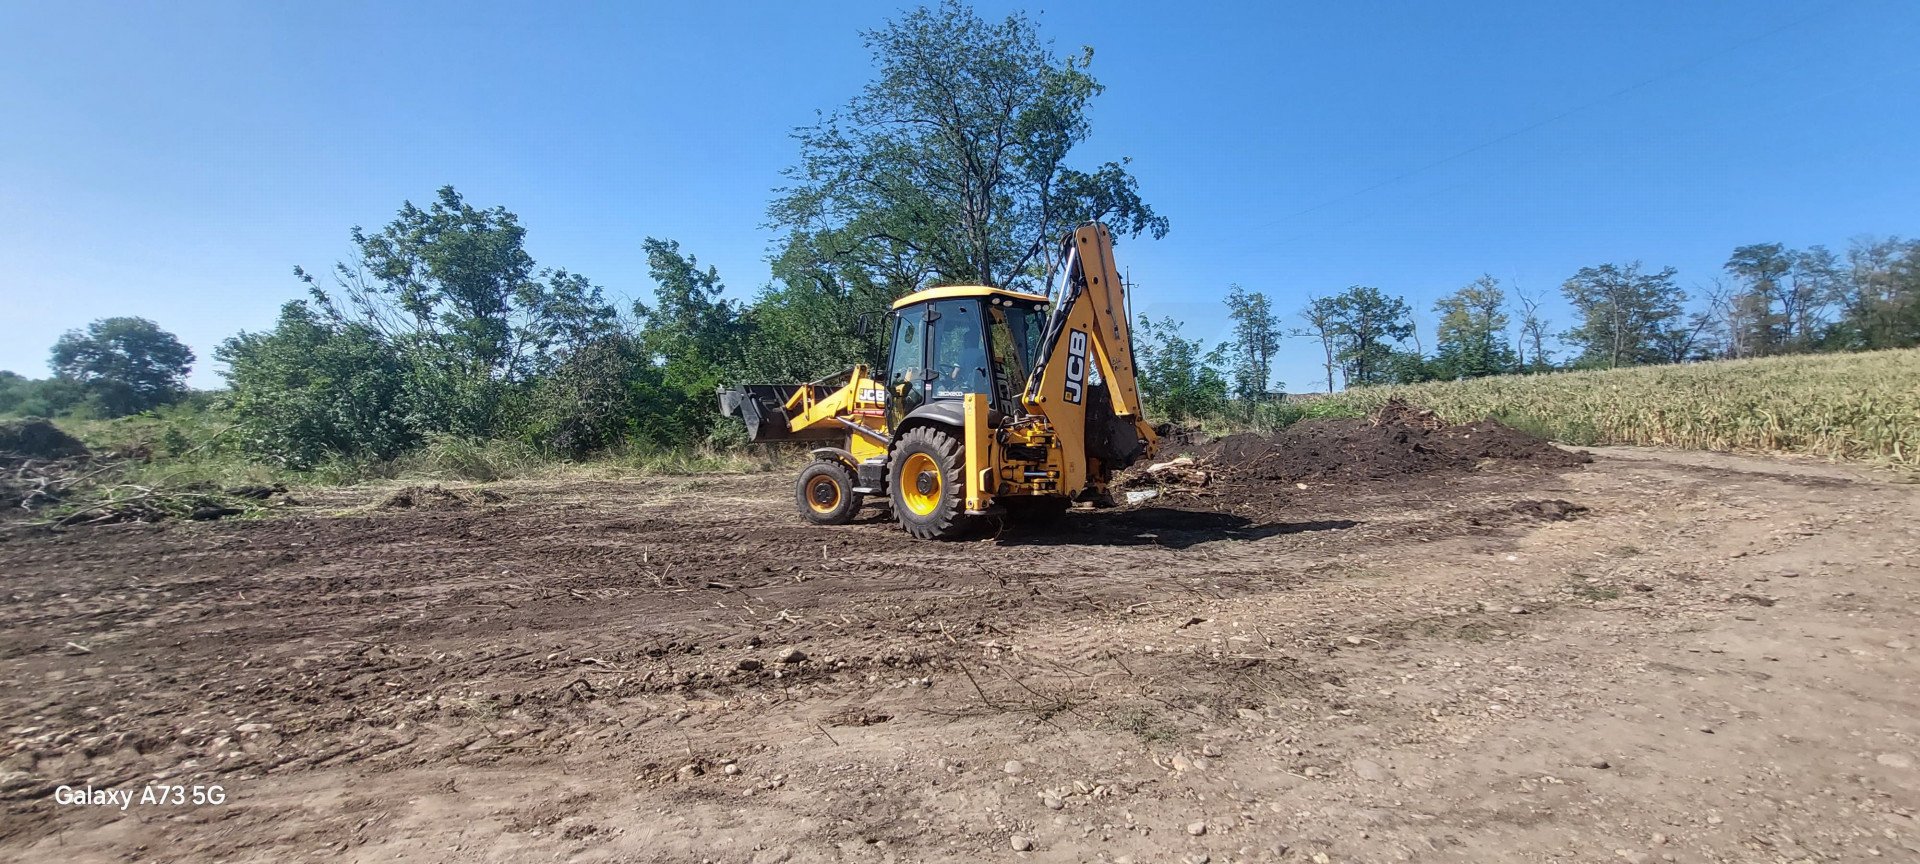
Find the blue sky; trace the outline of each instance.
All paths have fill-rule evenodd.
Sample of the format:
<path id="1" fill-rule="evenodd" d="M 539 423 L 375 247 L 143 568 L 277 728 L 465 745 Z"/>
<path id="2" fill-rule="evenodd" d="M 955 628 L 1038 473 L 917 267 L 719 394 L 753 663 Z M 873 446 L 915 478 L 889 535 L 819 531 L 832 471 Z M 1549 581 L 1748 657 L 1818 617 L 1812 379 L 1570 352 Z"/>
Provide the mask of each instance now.
<path id="1" fill-rule="evenodd" d="M 201 356 L 192 383 L 217 387 L 211 349 L 234 331 L 268 328 L 280 304 L 301 295 L 291 267 L 323 268 L 346 253 L 349 227 L 384 225 L 403 200 L 426 201 L 441 184 L 520 214 L 536 259 L 583 273 L 621 297 L 649 294 L 641 238 L 676 238 L 745 297 L 768 280 L 763 207 L 797 152 L 787 132 L 851 97 L 872 69 L 857 36 L 905 4 L 53 3 L 0 1 L 0 368 L 44 376 L 47 346 L 63 331 L 107 315 L 146 315 L 181 336 Z M 1124 242 L 1118 254 L 1139 286 L 1135 311 L 1184 319 L 1192 336 L 1225 336 L 1220 300 L 1230 282 L 1270 293 L 1290 312 L 1308 296 L 1368 283 L 1413 301 L 1431 348 L 1431 301 L 1485 272 L 1529 290 L 1552 290 L 1580 266 L 1633 259 L 1679 268 L 1683 285 L 1710 280 L 1736 244 L 1843 245 L 1856 234 L 1920 234 L 1920 5 L 1911 2 L 1321 3 L 1102 3 L 978 4 L 991 17 L 1022 7 L 1063 50 L 1094 46 L 1093 72 L 1109 89 L 1093 106 L 1094 136 L 1076 156 L 1082 166 L 1129 156 L 1143 194 L 1173 225 L 1165 240 Z M 1275 373 L 1294 390 L 1322 381 L 1312 344 L 1289 339 Z M 1553 326 L 1571 323 L 1556 300 Z"/>

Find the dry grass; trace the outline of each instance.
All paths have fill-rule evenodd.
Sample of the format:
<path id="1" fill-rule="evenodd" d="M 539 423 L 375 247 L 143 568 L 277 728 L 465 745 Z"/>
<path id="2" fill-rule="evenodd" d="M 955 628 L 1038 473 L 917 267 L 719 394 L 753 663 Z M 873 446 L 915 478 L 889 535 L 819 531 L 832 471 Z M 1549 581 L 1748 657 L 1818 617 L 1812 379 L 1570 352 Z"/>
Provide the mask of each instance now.
<path id="1" fill-rule="evenodd" d="M 1625 444 L 1722 451 L 1772 451 L 1920 466 L 1920 348 L 1848 354 L 1812 355 L 1527 376 L 1510 376 L 1394 387 L 1359 388 L 1325 398 L 1323 409 L 1365 414 L 1395 395 L 1432 410 L 1451 423 L 1493 416 L 1524 430 L 1570 444 Z"/>

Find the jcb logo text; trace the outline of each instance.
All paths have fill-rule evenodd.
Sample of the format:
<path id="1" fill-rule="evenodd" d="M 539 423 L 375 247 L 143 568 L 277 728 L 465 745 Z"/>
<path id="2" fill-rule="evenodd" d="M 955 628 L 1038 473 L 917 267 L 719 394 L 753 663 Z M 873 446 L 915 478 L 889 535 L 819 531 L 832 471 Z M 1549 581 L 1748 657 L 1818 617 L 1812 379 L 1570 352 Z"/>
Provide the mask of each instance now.
<path id="1" fill-rule="evenodd" d="M 1086 355 L 1088 340 L 1086 332 L 1072 329 L 1069 336 L 1064 394 L 1068 402 L 1081 405 L 1084 397 L 1084 385 L 1087 364 Z"/>

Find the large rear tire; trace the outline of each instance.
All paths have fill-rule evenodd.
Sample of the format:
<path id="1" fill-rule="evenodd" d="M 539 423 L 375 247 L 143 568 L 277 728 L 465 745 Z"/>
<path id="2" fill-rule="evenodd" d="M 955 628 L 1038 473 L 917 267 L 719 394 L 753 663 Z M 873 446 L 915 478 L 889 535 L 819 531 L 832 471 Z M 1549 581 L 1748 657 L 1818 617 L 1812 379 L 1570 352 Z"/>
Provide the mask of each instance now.
<path id="1" fill-rule="evenodd" d="M 939 427 L 918 426 L 902 435 L 891 455 L 889 467 L 889 486 L 894 515 L 909 534 L 919 539 L 947 539 L 960 536 L 973 526 L 965 514 L 964 452 L 959 440 Z"/>
<path id="2" fill-rule="evenodd" d="M 800 473 L 796 485 L 796 502 L 803 517 L 816 524 L 831 525 L 843 525 L 853 521 L 860 508 L 862 495 L 853 491 L 853 474 L 841 463 L 820 459 L 810 464 Z"/>

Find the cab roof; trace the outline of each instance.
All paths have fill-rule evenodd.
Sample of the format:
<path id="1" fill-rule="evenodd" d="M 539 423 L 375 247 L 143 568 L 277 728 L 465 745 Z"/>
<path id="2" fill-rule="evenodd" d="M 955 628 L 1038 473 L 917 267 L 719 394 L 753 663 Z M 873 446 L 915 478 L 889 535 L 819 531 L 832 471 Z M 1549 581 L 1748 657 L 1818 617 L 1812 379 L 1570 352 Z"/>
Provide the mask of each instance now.
<path id="1" fill-rule="evenodd" d="M 1047 302 L 1048 298 L 1042 295 L 1032 294 L 987 286 L 956 285 L 927 288 L 902 297 L 892 304 L 892 308 L 896 310 L 912 305 L 936 300 L 969 297 L 1000 297 L 1039 304 Z"/>

